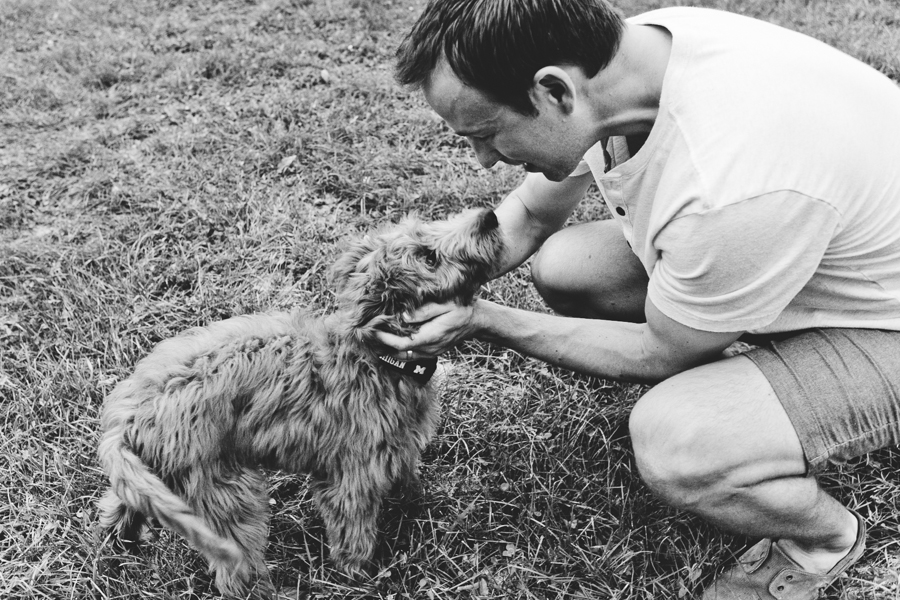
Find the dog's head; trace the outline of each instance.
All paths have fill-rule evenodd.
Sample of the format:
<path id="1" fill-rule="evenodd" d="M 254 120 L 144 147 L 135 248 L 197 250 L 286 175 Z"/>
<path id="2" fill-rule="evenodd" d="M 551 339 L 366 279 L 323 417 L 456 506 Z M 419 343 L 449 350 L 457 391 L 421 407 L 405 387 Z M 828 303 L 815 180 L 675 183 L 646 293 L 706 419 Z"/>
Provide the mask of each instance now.
<path id="1" fill-rule="evenodd" d="M 489 209 L 473 209 L 444 221 L 424 222 L 413 213 L 396 225 L 359 239 L 338 259 L 332 270 L 332 281 L 337 290 L 340 308 L 350 316 L 350 326 L 356 329 L 361 341 L 371 341 L 377 329 L 405 336 L 413 330 L 403 319 L 403 315 L 427 303 L 454 301 L 461 304 L 470 304 L 480 286 L 487 282 L 502 260 L 504 245 L 496 215 Z"/>

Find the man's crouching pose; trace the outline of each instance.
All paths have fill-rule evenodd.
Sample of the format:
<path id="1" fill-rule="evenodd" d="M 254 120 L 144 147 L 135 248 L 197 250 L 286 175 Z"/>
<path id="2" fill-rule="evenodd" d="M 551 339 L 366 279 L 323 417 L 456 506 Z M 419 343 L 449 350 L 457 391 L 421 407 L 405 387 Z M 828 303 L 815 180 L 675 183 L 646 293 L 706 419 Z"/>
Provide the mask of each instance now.
<path id="1" fill-rule="evenodd" d="M 668 503 L 696 513 L 727 530 L 764 538 L 706 590 L 704 599 L 811 599 L 861 556 L 866 532 L 863 520 L 824 492 L 812 475 L 823 466 L 900 442 L 900 143 L 900 88 L 875 70 L 809 37 L 749 18 L 700 8 L 667 8 L 624 20 L 603 0 L 431 0 L 398 52 L 397 79 L 422 91 L 430 105 L 456 133 L 467 138 L 484 167 L 500 162 L 523 166 L 529 175 L 495 210 L 509 249 L 505 273 L 531 257 L 535 286 L 558 315 L 536 314 L 480 300 L 470 306 L 428 305 L 412 316 L 423 325 L 412 337 L 379 336 L 400 355 L 435 356 L 468 337 L 493 342 L 568 369 L 602 377 L 659 383 L 635 405 L 630 422 L 636 459 L 645 482 Z M 562 228 L 592 182 L 596 183 L 614 219 Z M 760 348 L 725 359 L 723 350 L 751 333 Z"/>

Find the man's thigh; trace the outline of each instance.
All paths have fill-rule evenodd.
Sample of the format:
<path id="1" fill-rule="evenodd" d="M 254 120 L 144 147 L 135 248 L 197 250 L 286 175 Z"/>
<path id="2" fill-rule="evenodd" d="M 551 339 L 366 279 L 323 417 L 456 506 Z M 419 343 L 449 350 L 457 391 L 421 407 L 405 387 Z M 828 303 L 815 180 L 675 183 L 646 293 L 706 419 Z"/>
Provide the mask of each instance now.
<path id="1" fill-rule="evenodd" d="M 645 477 L 662 477 L 674 469 L 685 480 L 725 480 L 736 487 L 765 474 L 767 478 L 797 476 L 817 471 L 830 462 L 839 463 L 879 448 L 900 444 L 900 332 L 856 329 L 817 329 L 769 343 L 741 355 L 707 364 L 674 376 L 653 388 L 637 403 L 632 414 L 632 434 L 636 454 Z"/>
<path id="2" fill-rule="evenodd" d="M 631 416 L 631 433 L 638 464 L 647 482 L 679 480 L 684 486 L 694 482 L 700 488 L 716 482 L 737 488 L 764 479 L 803 476 L 806 472 L 803 449 L 790 419 L 769 382 L 757 366 L 744 356 L 736 356 L 693 368 L 659 383 L 637 402 Z"/>
<path id="3" fill-rule="evenodd" d="M 611 220 L 579 224 L 565 228 L 549 238 L 532 260 L 532 274 L 536 288 L 550 306 L 559 313 L 571 316 L 641 322 L 645 320 L 644 314 L 648 277 L 642 265 L 627 243 L 618 224 Z"/>

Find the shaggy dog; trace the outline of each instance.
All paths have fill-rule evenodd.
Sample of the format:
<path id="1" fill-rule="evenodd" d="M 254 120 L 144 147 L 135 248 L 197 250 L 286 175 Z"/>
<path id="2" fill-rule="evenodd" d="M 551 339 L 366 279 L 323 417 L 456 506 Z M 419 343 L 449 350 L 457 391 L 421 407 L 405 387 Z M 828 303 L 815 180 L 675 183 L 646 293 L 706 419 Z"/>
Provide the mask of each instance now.
<path id="1" fill-rule="evenodd" d="M 489 210 L 471 210 L 447 221 L 426 223 L 412 216 L 393 227 L 355 242 L 331 270 L 338 298 L 338 310 L 322 319 L 306 314 L 263 314 L 237 317 L 193 329 L 160 343 L 106 399 L 102 413 L 99 458 L 112 484 L 100 503 L 101 527 L 112 528 L 124 542 L 135 543 L 148 516 L 180 534 L 207 559 L 220 591 L 229 596 L 270 597 L 274 592 L 264 562 L 269 507 L 262 467 L 309 474 L 314 501 L 323 516 L 333 561 L 349 574 L 364 569 L 375 548 L 378 513 L 384 497 L 394 485 L 415 479 L 416 460 L 433 433 L 440 412 L 435 392 L 427 378 L 437 362 L 408 364 L 379 354 L 374 332 L 379 329 L 407 336 L 412 330 L 401 316 L 428 302 L 471 302 L 479 287 L 488 280 L 505 249 L 495 214 Z"/>

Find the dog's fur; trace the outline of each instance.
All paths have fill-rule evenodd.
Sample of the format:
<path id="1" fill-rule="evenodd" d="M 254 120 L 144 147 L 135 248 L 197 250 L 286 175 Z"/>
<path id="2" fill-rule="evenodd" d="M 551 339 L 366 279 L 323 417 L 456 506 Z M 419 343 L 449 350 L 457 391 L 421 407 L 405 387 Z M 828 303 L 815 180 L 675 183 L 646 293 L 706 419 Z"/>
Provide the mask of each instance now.
<path id="1" fill-rule="evenodd" d="M 404 335 L 412 331 L 401 315 L 431 301 L 469 303 L 499 262 L 505 248 L 495 215 L 490 210 L 470 211 L 447 221 L 426 223 L 411 215 L 396 226 L 355 242 L 337 261 L 331 273 L 338 295 L 338 310 L 323 319 L 304 314 L 268 314 L 237 317 L 191 330 L 161 343 L 138 364 L 133 375 L 116 386 L 104 403 L 98 456 L 112 484 L 100 503 L 101 527 L 112 528 L 122 541 L 135 543 L 148 516 L 182 535 L 208 560 L 219 590 L 226 595 L 267 597 L 274 593 L 263 559 L 267 535 L 268 501 L 262 467 L 310 474 L 314 500 L 323 517 L 333 560 L 344 571 L 354 573 L 365 567 L 375 547 L 378 510 L 386 493 L 396 484 L 415 479 L 416 460 L 433 433 L 440 412 L 433 388 L 391 369 L 380 361 L 375 334 L 378 329 Z"/>

